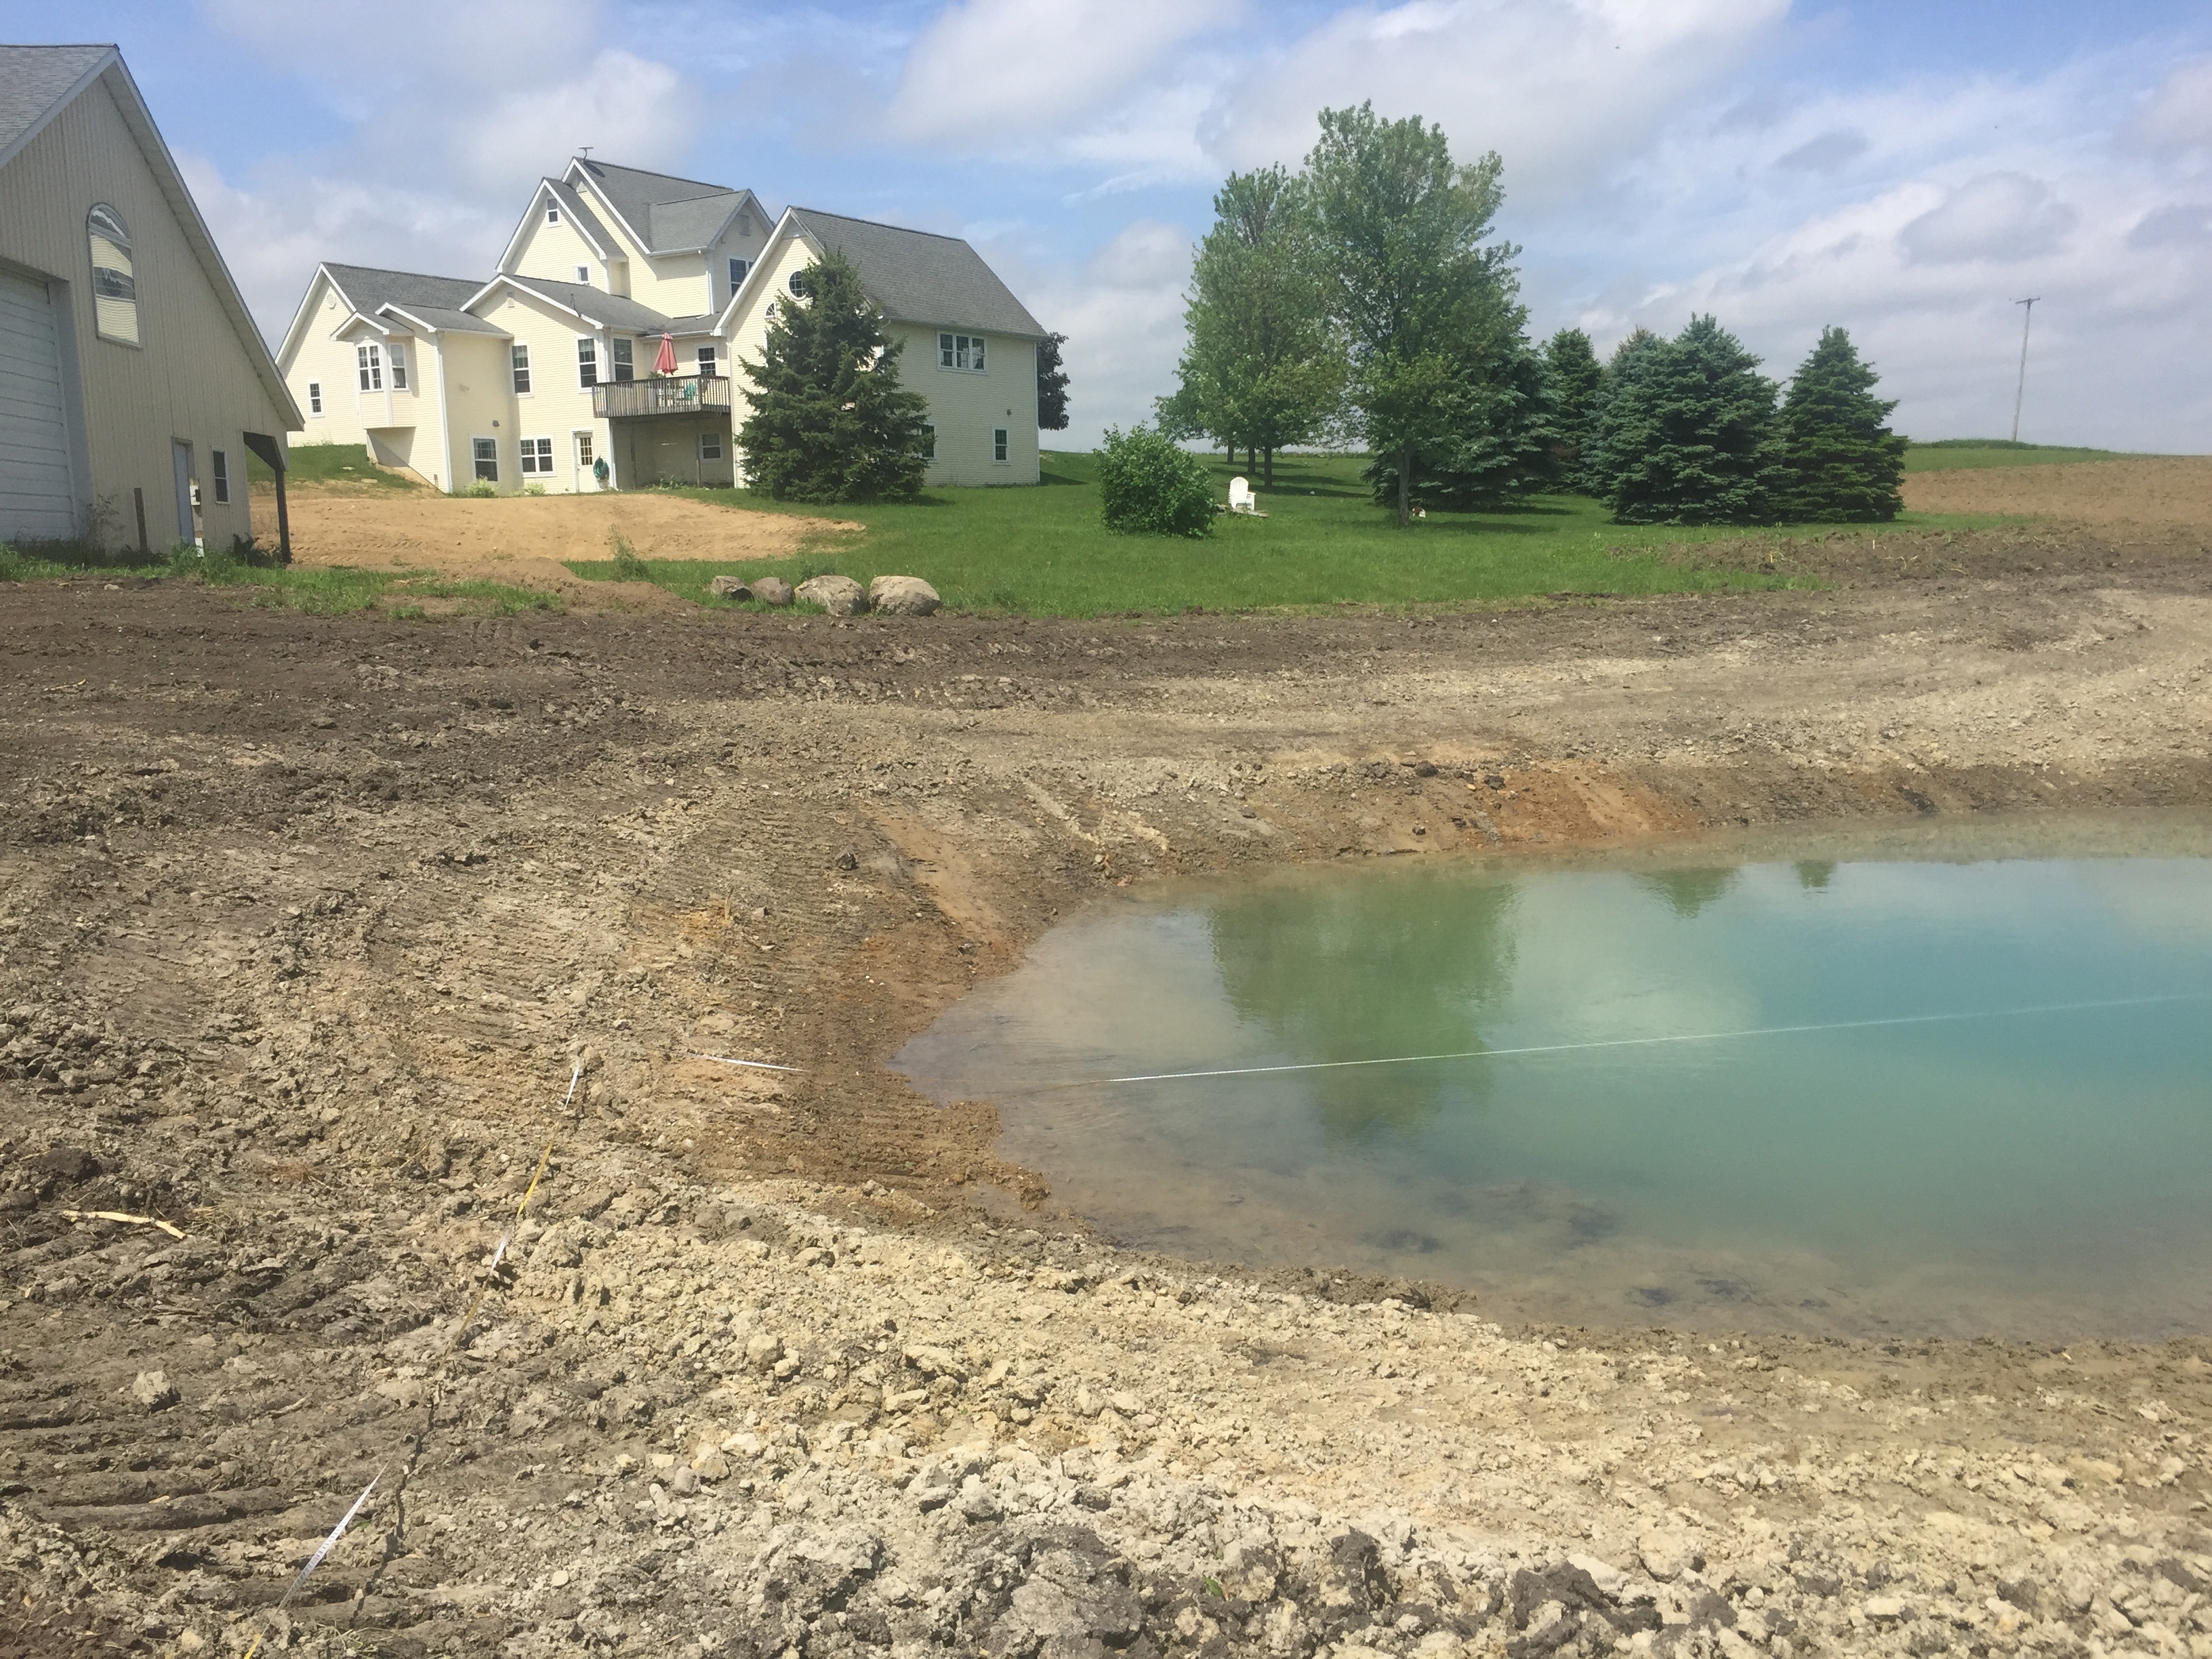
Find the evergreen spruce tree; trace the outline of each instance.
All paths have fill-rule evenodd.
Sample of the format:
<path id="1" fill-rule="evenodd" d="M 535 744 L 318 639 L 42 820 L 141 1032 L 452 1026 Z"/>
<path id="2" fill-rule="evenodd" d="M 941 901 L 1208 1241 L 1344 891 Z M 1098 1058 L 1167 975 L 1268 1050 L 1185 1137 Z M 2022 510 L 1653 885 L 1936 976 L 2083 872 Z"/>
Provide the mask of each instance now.
<path id="1" fill-rule="evenodd" d="M 1553 419 L 1559 473 L 1567 479 L 1577 477 L 1598 408 L 1604 376 L 1587 332 L 1577 328 L 1559 330 L 1543 349 L 1553 409 Z"/>
<path id="2" fill-rule="evenodd" d="M 1440 432 L 1419 449 L 1408 498 L 1416 506 L 1466 511 L 1498 507 L 1522 496 L 1553 486 L 1559 476 L 1559 442 L 1553 390 L 1543 356 L 1515 331 L 1484 349 L 1468 351 L 1457 385 L 1449 392 L 1452 416 Z M 1389 453 L 1376 457 L 1364 471 L 1378 504 L 1394 504 L 1397 497 L 1397 458 Z"/>
<path id="3" fill-rule="evenodd" d="M 1601 463 L 1616 522 L 1697 525 L 1771 523 L 1778 514 L 1779 475 L 1775 431 L 1776 386 L 1757 373 L 1758 361 L 1711 316 L 1695 317 L 1674 341 L 1643 347 L 1622 365 L 1624 371 L 1609 390 L 1601 422 Z"/>
<path id="4" fill-rule="evenodd" d="M 835 250 L 803 272 L 802 294 L 781 300 L 779 314 L 769 327 L 762 362 L 740 363 L 753 386 L 751 411 L 737 436 L 750 483 L 777 499 L 830 502 L 915 499 L 925 471 L 925 399 L 900 386 L 897 363 L 902 343 L 886 337 L 882 311 L 865 295 L 857 270 Z"/>
<path id="5" fill-rule="evenodd" d="M 1068 337 L 1052 332 L 1036 344 L 1038 425 L 1041 430 L 1064 431 L 1069 424 L 1068 403 L 1068 376 L 1063 366 L 1060 349 Z"/>
<path id="6" fill-rule="evenodd" d="M 1784 401 L 1780 420 L 1782 458 L 1781 508 L 1783 517 L 1800 522 L 1869 522 L 1891 520 L 1903 507 L 1899 486 L 1907 440 L 1891 432 L 1885 422 L 1896 404 L 1871 395 L 1879 377 L 1859 356 L 1845 330 L 1830 326 L 1792 379 Z"/>
<path id="7" fill-rule="evenodd" d="M 1651 354 L 1667 350 L 1667 343 L 1648 328 L 1639 326 L 1618 343 L 1601 370 L 1590 411 L 1576 477 L 1576 486 L 1583 494 L 1609 501 L 1615 493 L 1616 471 L 1633 452 L 1621 422 L 1615 419 L 1614 404 L 1617 395 L 1648 366 Z M 1629 407 L 1623 404 L 1620 414 L 1625 418 Z"/>

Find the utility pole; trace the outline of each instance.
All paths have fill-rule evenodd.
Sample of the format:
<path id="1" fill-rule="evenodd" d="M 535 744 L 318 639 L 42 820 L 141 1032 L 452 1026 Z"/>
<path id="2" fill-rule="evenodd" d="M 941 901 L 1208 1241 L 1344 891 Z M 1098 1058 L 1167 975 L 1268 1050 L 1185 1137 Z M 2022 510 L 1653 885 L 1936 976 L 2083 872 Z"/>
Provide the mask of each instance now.
<path id="1" fill-rule="evenodd" d="M 2028 334 L 2034 304 L 2039 302 L 2041 295 L 2012 301 L 2024 307 L 2023 333 L 2012 436 L 2014 441 L 2018 442 L 2028 344 Z"/>

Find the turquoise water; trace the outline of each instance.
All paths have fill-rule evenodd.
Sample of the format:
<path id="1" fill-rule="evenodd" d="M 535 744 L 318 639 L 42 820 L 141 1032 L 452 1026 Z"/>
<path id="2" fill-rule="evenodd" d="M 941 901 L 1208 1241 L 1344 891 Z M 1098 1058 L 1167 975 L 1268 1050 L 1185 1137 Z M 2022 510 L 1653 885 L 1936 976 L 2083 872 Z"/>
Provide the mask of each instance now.
<path id="1" fill-rule="evenodd" d="M 2080 830 L 2013 831 L 2007 857 L 1923 830 L 1905 848 L 1855 841 L 1570 865 L 1366 870 L 1110 905 L 1046 935 L 1018 971 L 966 998 L 902 1052 L 899 1066 L 937 1097 L 996 1100 L 1006 1155 L 1046 1173 L 1060 1205 L 1130 1243 L 1214 1260 L 1357 1268 L 1472 1285 L 1494 1311 L 1559 1321 L 1869 1333 L 2148 1335 L 2212 1329 L 2212 861 L 2200 822 L 2134 827 L 2153 855 L 2082 855 Z M 1158 1075 L 1291 1066 L 1242 1075 Z"/>

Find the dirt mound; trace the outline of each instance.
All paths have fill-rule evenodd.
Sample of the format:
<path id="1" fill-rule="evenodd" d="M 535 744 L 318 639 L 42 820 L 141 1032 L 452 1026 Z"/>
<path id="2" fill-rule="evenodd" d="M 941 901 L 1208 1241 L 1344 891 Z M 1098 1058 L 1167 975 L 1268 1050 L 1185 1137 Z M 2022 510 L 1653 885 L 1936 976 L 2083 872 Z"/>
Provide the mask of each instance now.
<path id="1" fill-rule="evenodd" d="M 295 561 L 302 566 L 428 569 L 451 580 L 484 580 L 561 592 L 573 603 L 595 605 L 609 599 L 607 585 L 583 582 L 565 568 L 568 562 L 608 559 L 619 535 L 643 558 L 746 562 L 790 557 L 814 540 L 860 530 L 859 525 L 726 507 L 673 495 L 624 493 L 479 499 L 337 485 L 297 489 L 289 500 Z M 621 597 L 634 608 L 673 605 L 664 594 L 632 584 Z M 257 525 L 274 526 L 273 495 L 256 501 Z"/>
<path id="2" fill-rule="evenodd" d="M 1945 471 L 1908 476 L 1902 484 L 1905 504 L 1912 511 L 1953 514 L 2029 514 L 2093 526 L 2194 530 L 2212 539 L 2212 457 L 2184 457 L 2029 466 Z"/>

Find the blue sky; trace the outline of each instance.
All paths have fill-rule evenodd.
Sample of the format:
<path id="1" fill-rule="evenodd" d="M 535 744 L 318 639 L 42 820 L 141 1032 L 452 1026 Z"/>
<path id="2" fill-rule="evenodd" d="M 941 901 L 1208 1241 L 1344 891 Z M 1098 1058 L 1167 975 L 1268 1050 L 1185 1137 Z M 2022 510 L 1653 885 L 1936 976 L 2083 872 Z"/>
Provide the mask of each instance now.
<path id="1" fill-rule="evenodd" d="M 2023 437 L 2167 450 L 2212 450 L 2212 328 L 2202 275 L 2212 253 L 2212 9 L 2170 0 L 2088 7 L 2036 0 L 1811 4 L 1783 0 L 1422 0 L 1359 6 L 1241 0 L 962 0 L 953 4 L 728 5 L 675 0 L 391 0 L 374 7 L 277 0 L 39 5 L 0 0 L 0 39 L 118 41 L 265 329 L 279 332 L 319 258 L 476 276 L 489 268 L 536 179 L 586 143 L 607 158 L 754 189 L 774 208 L 794 202 L 968 234 L 1069 347 L 1077 441 L 1139 417 L 1172 382 L 1190 250 L 1224 172 L 1303 155 L 1318 106 L 1359 101 L 1440 121 L 1462 154 L 1500 150 L 1534 329 L 1582 325 L 1605 345 L 1639 323 L 1672 331 L 1693 311 L 1713 310 L 1784 375 L 1828 322 L 1847 325 L 1881 369 L 1902 428 L 1923 436 L 2002 434 L 2009 425 L 2021 295 L 2040 294 Z"/>

